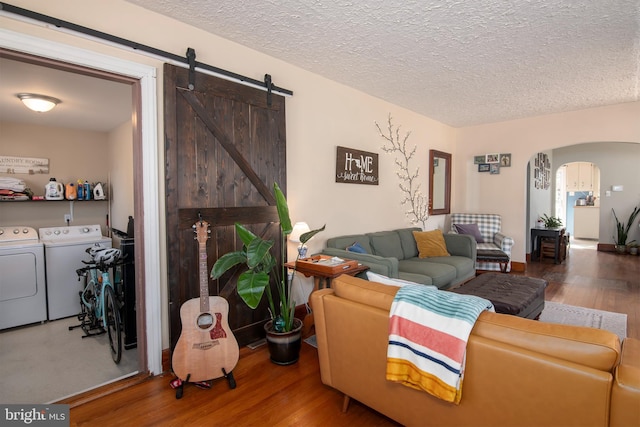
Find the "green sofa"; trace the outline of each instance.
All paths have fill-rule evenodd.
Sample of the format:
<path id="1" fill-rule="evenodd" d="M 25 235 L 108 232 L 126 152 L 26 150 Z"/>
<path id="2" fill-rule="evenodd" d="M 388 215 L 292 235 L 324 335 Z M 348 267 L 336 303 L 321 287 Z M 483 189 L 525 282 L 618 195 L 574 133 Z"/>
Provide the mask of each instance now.
<path id="1" fill-rule="evenodd" d="M 322 253 L 326 255 L 355 260 L 369 267 L 372 272 L 390 277 L 428 285 L 433 285 L 441 289 L 449 289 L 467 281 L 475 276 L 475 264 L 477 248 L 475 239 L 471 235 L 455 234 L 444 234 L 445 243 L 450 256 L 419 258 L 417 245 L 412 231 L 421 231 L 421 228 L 405 228 L 403 229 L 334 237 L 328 239 Z M 350 252 L 346 248 L 358 243 L 367 253 Z"/>

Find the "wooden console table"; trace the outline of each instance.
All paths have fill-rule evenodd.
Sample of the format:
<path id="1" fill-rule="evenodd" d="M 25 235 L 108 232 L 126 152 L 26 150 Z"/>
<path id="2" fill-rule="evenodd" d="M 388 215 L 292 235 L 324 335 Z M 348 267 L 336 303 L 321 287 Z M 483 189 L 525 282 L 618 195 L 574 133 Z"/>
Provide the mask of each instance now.
<path id="1" fill-rule="evenodd" d="M 560 254 L 561 244 L 561 239 L 564 238 L 565 228 L 561 227 L 556 228 L 531 228 L 531 259 L 537 258 L 537 260 L 541 260 L 541 238 L 550 238 L 555 240 L 554 260 L 555 264 L 560 264 L 561 260 Z"/>

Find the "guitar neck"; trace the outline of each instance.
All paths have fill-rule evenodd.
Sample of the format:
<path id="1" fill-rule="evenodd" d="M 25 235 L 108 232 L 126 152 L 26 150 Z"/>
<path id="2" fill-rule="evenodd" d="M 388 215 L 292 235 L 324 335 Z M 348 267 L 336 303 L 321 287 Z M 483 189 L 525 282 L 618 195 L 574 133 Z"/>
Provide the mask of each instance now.
<path id="1" fill-rule="evenodd" d="M 200 294 L 200 311 L 204 313 L 210 311 L 209 303 L 208 274 L 207 269 L 207 260 L 206 241 L 204 242 L 199 242 L 199 272 Z"/>

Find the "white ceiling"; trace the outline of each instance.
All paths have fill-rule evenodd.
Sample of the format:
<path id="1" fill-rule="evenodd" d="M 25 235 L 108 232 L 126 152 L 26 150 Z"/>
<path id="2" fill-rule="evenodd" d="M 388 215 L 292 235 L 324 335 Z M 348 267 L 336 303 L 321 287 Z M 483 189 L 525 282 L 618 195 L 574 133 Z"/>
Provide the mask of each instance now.
<path id="1" fill-rule="evenodd" d="M 0 121 L 5 121 L 57 127 L 107 132 L 127 121 L 131 120 L 132 112 L 132 89 L 130 85 L 125 84 L 12 60 L 0 57 Z M 48 113 L 36 113 L 26 108 L 16 96 L 17 93 L 35 93 L 54 97 L 63 101 Z"/>
<path id="2" fill-rule="evenodd" d="M 465 126 L 640 100 L 640 0 L 272 0 L 126 0 L 132 3 L 171 17 L 331 79 L 453 126 Z M 273 83 L 287 87 L 275 74 Z M 210 64 L 223 68 L 225 64 Z"/>

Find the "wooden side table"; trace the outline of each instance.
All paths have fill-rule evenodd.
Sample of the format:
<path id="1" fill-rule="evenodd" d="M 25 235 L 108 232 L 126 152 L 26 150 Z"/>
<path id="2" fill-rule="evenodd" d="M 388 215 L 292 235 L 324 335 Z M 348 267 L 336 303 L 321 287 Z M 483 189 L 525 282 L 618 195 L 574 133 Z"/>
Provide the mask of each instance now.
<path id="1" fill-rule="evenodd" d="M 326 263 L 332 257 L 324 255 L 317 255 L 312 257 L 285 263 L 285 267 L 292 269 L 302 274 L 306 277 L 313 277 L 314 283 L 314 288 L 312 292 L 325 288 L 330 288 L 332 280 L 343 274 L 354 276 L 369 269 L 369 267 L 352 260 L 344 259 L 342 263 Z M 309 336 L 314 323 L 313 312 L 307 314 L 304 320 L 303 337 Z M 308 307 L 312 310 L 310 302 Z"/>
<path id="2" fill-rule="evenodd" d="M 545 229 L 531 228 L 531 260 L 535 257 L 539 260 L 541 260 L 541 238 L 549 238 L 554 240 L 554 260 L 555 264 L 560 264 L 562 260 L 560 255 L 561 245 L 561 240 L 564 236 L 565 230 L 562 226 L 557 228 L 549 229 Z"/>

